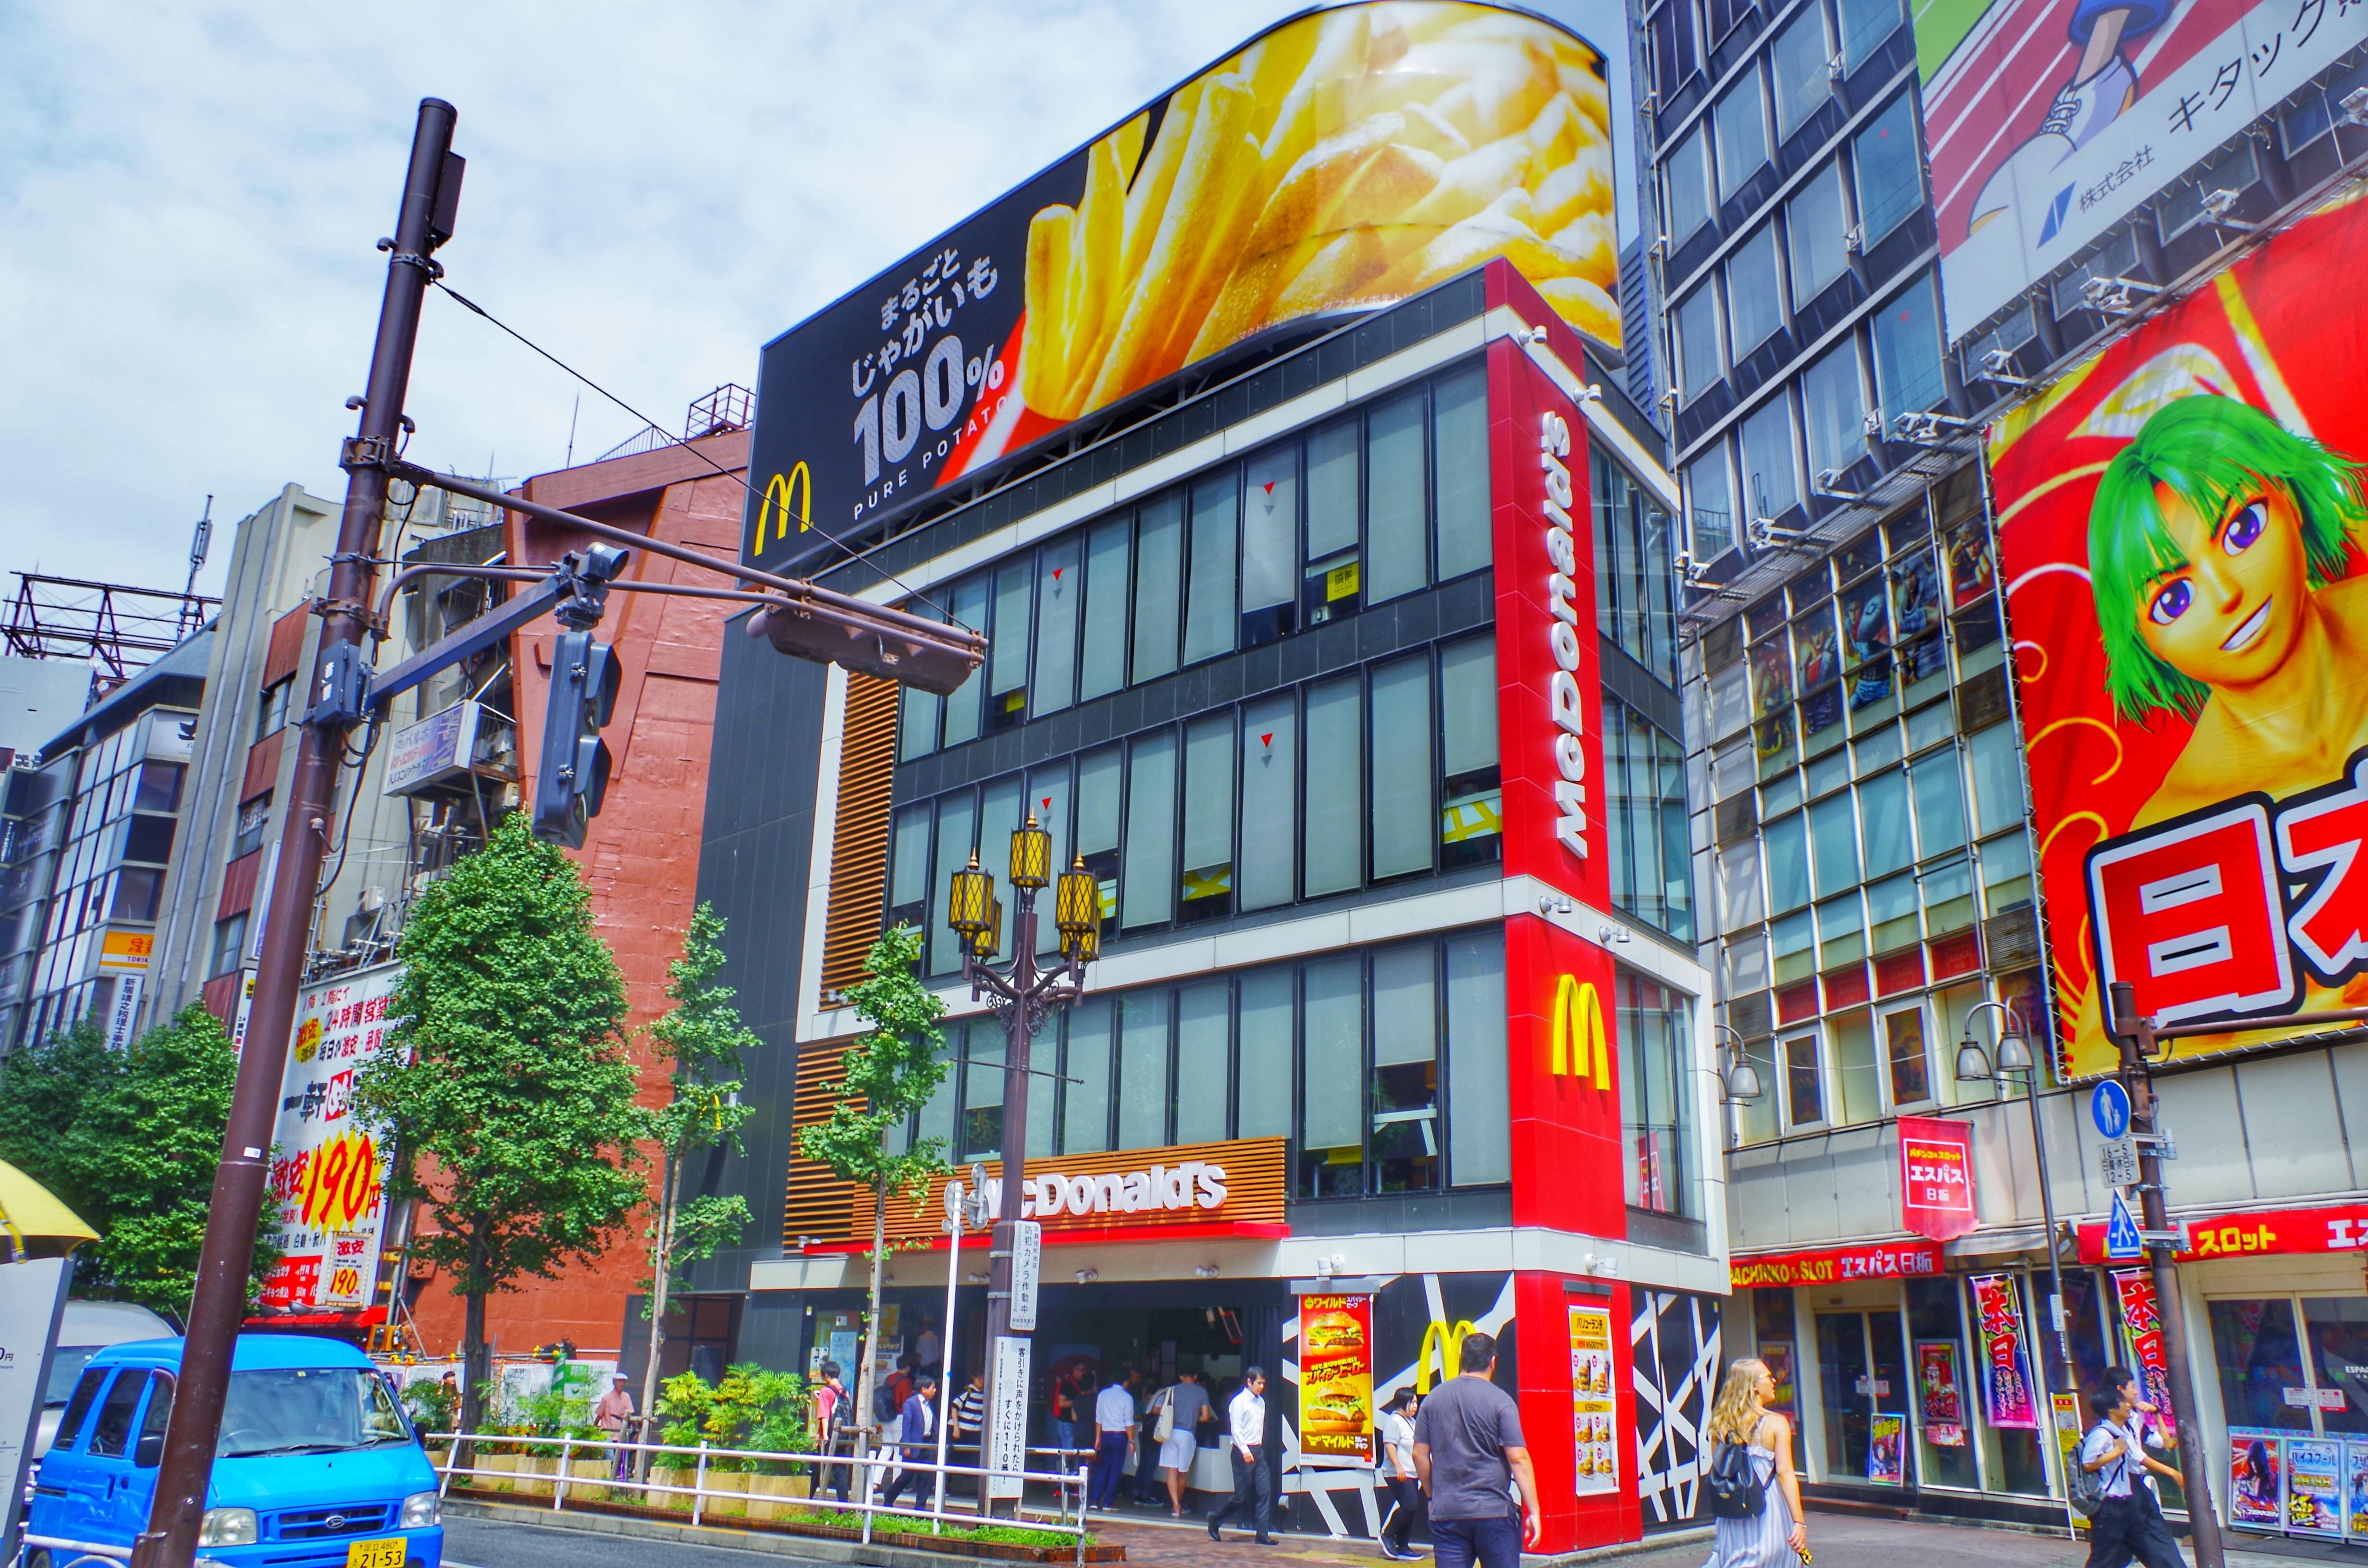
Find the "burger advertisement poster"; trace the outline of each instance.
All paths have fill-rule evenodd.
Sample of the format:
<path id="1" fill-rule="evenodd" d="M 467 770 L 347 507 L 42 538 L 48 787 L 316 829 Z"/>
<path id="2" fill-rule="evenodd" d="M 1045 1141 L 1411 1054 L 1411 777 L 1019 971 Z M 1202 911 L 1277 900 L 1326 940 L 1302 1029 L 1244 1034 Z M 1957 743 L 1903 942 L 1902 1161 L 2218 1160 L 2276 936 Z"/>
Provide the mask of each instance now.
<path id="1" fill-rule="evenodd" d="M 1306 1295 L 1300 1302 L 1299 1418 L 1302 1451 L 1309 1455 L 1372 1462 L 1375 1453 L 1372 1400 L 1372 1298 L 1369 1295 Z"/>
<path id="2" fill-rule="evenodd" d="M 1611 1314 L 1607 1305 L 1573 1303 L 1567 1307 L 1571 1346 L 1576 1464 L 1575 1490 L 1580 1495 L 1616 1492 L 1619 1485 L 1617 1416 Z"/>
<path id="3" fill-rule="evenodd" d="M 1620 341 L 1609 89 L 1600 51 L 1539 17 L 1449 0 L 1395 0 L 1335 7 L 1284 21 L 772 342 L 762 353 L 745 560 L 772 570 L 796 569 L 837 537 L 1022 451 L 1076 420 L 1267 334 L 1395 304 L 1500 256 L 1520 270 L 1570 324 L 1611 347 Z"/>
<path id="4" fill-rule="evenodd" d="M 2066 1067 L 2077 1077 L 2115 1069 L 2104 1004 L 2114 982 L 2133 985 L 2136 1009 L 2164 1025 L 2226 1022 L 2228 1030 L 2169 1042 L 2180 1061 L 2276 1043 L 2280 1034 L 2245 1028 L 2246 1018 L 2368 1003 L 2368 402 L 2359 395 L 2368 308 L 2327 280 L 2347 276 L 2368 242 L 2368 205 L 2352 196 L 2319 209 L 1992 426 L 1989 456 L 2047 911 L 2049 955 Z"/>

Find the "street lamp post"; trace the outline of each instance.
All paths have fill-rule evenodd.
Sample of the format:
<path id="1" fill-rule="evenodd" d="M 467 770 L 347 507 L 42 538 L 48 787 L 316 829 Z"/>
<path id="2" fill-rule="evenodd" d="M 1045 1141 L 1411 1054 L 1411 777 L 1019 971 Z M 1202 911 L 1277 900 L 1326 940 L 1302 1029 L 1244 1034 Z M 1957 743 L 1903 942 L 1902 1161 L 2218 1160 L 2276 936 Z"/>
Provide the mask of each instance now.
<path id="1" fill-rule="evenodd" d="M 1713 1028 L 1719 1034 L 1728 1038 L 1717 1048 L 1727 1059 L 1710 1071 L 1720 1082 L 1722 1106 L 1733 1106 L 1758 1102 L 1765 1092 L 1757 1068 L 1749 1060 L 1746 1043 L 1739 1032 L 1728 1025 L 1713 1023 Z M 1729 1148 L 1739 1145 L 1740 1134 L 1728 1117 L 1727 1137 Z"/>
<path id="2" fill-rule="evenodd" d="M 1000 1202 L 991 1244 L 986 1338 L 981 1348 L 986 1371 L 987 1426 L 981 1463 L 985 1468 L 1024 1470 L 1029 1338 L 1011 1332 L 1012 1262 L 1022 1205 L 1032 1034 L 1041 1024 L 1082 995 L 1085 965 L 1097 955 L 1100 919 L 1099 885 L 1080 858 L 1056 880 L 1055 919 L 1064 962 L 1050 970 L 1038 968 L 1036 892 L 1055 881 L 1051 871 L 1051 836 L 1031 813 L 1011 836 L 1010 880 L 1018 893 L 1011 959 L 1002 971 L 991 966 L 1002 932 L 1002 906 L 995 895 L 993 874 L 981 868 L 974 849 L 968 867 L 953 873 L 949 890 L 948 923 L 962 940 L 963 977 L 1004 1024 L 1007 1035 L 1003 1115 Z M 982 1477 L 980 1512 L 991 1513 L 992 1477 Z M 1018 1452 L 1003 1449 L 1013 1419 L 1018 1420 Z"/>

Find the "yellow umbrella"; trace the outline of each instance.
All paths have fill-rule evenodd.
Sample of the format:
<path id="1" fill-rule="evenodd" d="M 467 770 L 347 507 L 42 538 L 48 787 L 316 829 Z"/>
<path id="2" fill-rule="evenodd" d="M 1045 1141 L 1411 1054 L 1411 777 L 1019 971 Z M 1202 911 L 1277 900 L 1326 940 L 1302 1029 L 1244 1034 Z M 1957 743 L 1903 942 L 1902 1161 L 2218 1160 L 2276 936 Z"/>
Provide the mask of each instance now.
<path id="1" fill-rule="evenodd" d="M 5 1229 L 19 1256 L 28 1252 L 28 1242 L 36 1239 L 58 1240 L 66 1244 L 59 1251 L 69 1252 L 82 1242 L 97 1240 L 97 1233 L 44 1187 L 7 1162 L 0 1161 L 0 1229 Z"/>

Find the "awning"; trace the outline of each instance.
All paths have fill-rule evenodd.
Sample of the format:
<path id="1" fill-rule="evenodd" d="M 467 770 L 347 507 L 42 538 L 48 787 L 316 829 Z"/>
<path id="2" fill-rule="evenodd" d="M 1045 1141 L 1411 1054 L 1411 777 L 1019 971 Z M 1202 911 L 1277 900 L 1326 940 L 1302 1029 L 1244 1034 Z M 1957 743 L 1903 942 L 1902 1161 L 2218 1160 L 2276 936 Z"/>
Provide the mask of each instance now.
<path id="1" fill-rule="evenodd" d="M 2178 1261 L 2230 1258 L 2254 1255 L 2342 1254 L 2368 1249 L 2368 1204 L 2349 1202 L 2319 1207 L 2176 1214 L 2171 1217 L 2186 1225 L 2189 1244 L 2176 1252 Z M 2079 1256 L 2083 1263 L 2105 1263 L 2104 1223 L 2081 1223 L 2077 1229 Z"/>
<path id="2" fill-rule="evenodd" d="M 65 1244 L 60 1251 L 70 1252 L 74 1245 L 97 1239 L 97 1233 L 38 1182 L 5 1161 L 0 1161 L 0 1229 L 4 1229 L 20 1254 L 28 1251 L 27 1243 L 36 1240 L 63 1241 Z"/>

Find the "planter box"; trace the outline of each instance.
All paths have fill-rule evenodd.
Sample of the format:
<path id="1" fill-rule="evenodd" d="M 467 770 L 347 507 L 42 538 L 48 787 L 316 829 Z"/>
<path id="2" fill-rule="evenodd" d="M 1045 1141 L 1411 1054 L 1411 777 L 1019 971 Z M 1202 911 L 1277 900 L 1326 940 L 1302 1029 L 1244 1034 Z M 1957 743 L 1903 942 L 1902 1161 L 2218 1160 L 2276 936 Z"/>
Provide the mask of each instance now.
<path id="1" fill-rule="evenodd" d="M 653 1466 L 648 1478 L 654 1484 L 663 1486 L 677 1486 L 687 1490 L 679 1494 L 653 1492 L 647 1494 L 647 1503 L 652 1506 L 688 1512 L 692 1503 L 688 1489 L 694 1484 L 697 1474 L 695 1468 L 678 1468 Z"/>
<path id="2" fill-rule="evenodd" d="M 481 1452 L 473 1457 L 473 1467 L 480 1471 L 493 1472 L 464 1478 L 470 1484 L 487 1487 L 506 1492 L 515 1490 L 516 1483 L 511 1479 L 519 1469 L 523 1456 L 513 1454 L 485 1454 Z"/>
<path id="3" fill-rule="evenodd" d="M 747 1512 L 751 1517 L 761 1519 L 780 1519 L 787 1517 L 792 1506 L 791 1500 L 802 1500 L 812 1496 L 812 1480 L 810 1476 L 752 1474 L 746 1478 L 750 1500 Z M 768 1501 L 764 1499 L 780 1499 L 783 1501 Z"/>
<path id="4" fill-rule="evenodd" d="M 551 1496 L 554 1487 L 550 1480 L 529 1480 L 525 1477 L 556 1477 L 561 1462 L 557 1453 L 545 1454 L 529 1454 L 518 1456 L 518 1490 L 526 1494 L 541 1496 Z"/>
<path id="5" fill-rule="evenodd" d="M 746 1471 L 725 1471 L 710 1467 L 704 1481 L 705 1494 L 701 1510 L 702 1518 L 722 1517 L 745 1517 L 750 1509 L 747 1498 L 751 1482 L 758 1478 Z"/>

